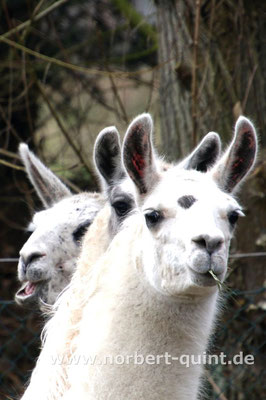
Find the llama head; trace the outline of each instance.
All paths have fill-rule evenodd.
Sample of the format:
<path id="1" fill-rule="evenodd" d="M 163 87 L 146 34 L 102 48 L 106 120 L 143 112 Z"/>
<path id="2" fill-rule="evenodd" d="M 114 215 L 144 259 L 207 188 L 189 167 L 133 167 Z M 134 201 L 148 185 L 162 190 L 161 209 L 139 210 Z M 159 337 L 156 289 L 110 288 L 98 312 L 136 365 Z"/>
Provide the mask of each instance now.
<path id="1" fill-rule="evenodd" d="M 93 221 L 96 215 L 107 200 L 110 202 L 112 211 L 109 223 L 110 231 L 110 239 L 118 230 L 124 218 L 135 205 L 133 196 L 134 186 L 130 180 L 125 178 L 126 174 L 121 164 L 121 147 L 118 133 L 115 127 L 109 127 L 100 132 L 96 141 L 94 149 L 94 157 L 96 168 L 102 182 L 103 195 L 88 193 L 72 195 L 68 188 L 31 152 L 25 144 L 20 144 L 20 154 L 28 175 L 34 187 L 46 209 L 35 214 L 28 230 L 33 233 L 21 249 L 18 267 L 18 277 L 22 284 L 14 299 L 20 304 L 28 304 L 39 303 L 42 308 L 42 303 L 53 304 L 58 296 L 69 283 L 76 266 L 77 259 L 81 249 L 81 241 L 87 229 Z"/>
<path id="2" fill-rule="evenodd" d="M 194 152 L 183 161 L 162 174 L 158 171 L 154 162 L 154 152 L 152 142 L 152 122 L 149 115 L 144 114 L 134 120 L 128 130 L 123 145 L 123 160 L 126 170 L 136 186 L 138 193 L 138 204 L 146 220 L 145 236 L 146 244 L 143 250 L 142 269 L 147 279 L 156 290 L 167 295 L 176 296 L 208 293 L 216 290 L 215 282 L 209 272 L 211 269 L 222 282 L 225 278 L 230 241 L 232 237 L 238 216 L 244 215 L 238 203 L 232 195 L 240 183 L 253 166 L 256 156 L 256 132 L 250 121 L 241 116 L 236 123 L 234 139 L 225 154 L 217 160 L 220 150 L 220 141 L 217 134 L 211 133 L 204 138 Z"/>
<path id="3" fill-rule="evenodd" d="M 69 282 L 74 271 L 81 246 L 81 240 L 86 230 L 93 221 L 97 213 L 104 204 L 104 200 L 100 194 L 84 193 L 72 195 L 70 191 L 51 170 L 46 167 L 28 148 L 27 144 L 21 144 L 19 150 L 21 158 L 26 168 L 27 174 L 45 208 L 35 214 L 28 228 L 31 235 L 20 251 L 20 256 L 18 266 L 18 278 L 22 285 L 16 294 L 15 299 L 20 305 L 29 305 L 45 303 L 53 304 L 59 294 Z"/>

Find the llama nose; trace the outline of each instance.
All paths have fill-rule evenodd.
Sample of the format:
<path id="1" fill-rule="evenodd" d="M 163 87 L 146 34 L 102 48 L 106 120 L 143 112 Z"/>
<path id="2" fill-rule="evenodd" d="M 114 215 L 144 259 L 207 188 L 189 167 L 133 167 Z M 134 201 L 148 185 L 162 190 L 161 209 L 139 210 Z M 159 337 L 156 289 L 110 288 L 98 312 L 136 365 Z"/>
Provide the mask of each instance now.
<path id="1" fill-rule="evenodd" d="M 35 261 L 40 258 L 44 256 L 44 254 L 36 252 L 35 252 L 25 256 L 21 255 L 20 259 L 22 266 L 23 272 L 26 273 L 28 266 L 34 261 Z"/>
<path id="2" fill-rule="evenodd" d="M 192 238 L 192 240 L 199 248 L 204 249 L 211 255 L 211 254 L 220 249 L 224 241 L 222 237 L 220 236 L 211 236 L 207 234 L 201 234 L 203 235 L 199 235 Z"/>

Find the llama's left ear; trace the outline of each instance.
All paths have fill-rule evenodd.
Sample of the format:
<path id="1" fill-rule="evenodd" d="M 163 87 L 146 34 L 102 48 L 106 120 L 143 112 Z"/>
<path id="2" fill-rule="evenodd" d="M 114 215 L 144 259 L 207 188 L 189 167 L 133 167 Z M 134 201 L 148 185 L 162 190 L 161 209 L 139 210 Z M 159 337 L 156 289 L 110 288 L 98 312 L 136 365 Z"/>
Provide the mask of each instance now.
<path id="1" fill-rule="evenodd" d="M 122 151 L 124 165 L 130 177 L 137 187 L 140 194 L 144 194 L 148 192 L 158 178 L 158 175 L 156 170 L 154 148 L 153 150 L 152 140 L 153 124 L 151 116 L 148 114 L 144 113 L 134 119 L 129 126 L 124 139 Z"/>
<path id="2" fill-rule="evenodd" d="M 235 191 L 238 185 L 249 172 L 255 163 L 257 151 L 257 137 L 255 129 L 252 123 L 245 117 L 242 116 L 238 118 L 235 127 L 235 132 L 233 140 L 227 151 L 214 167 L 212 173 L 214 179 L 222 190 L 229 193 Z"/>
<path id="3" fill-rule="evenodd" d="M 49 208 L 57 202 L 71 195 L 70 191 L 57 176 L 38 159 L 29 149 L 27 144 L 21 143 L 19 146 L 19 153 L 22 161 L 25 167 L 27 175 L 36 191 L 39 197 L 46 208 Z"/>
<path id="4" fill-rule="evenodd" d="M 94 147 L 94 162 L 104 187 L 106 186 L 108 187 L 115 183 L 118 180 L 125 176 L 125 173 L 121 163 L 121 148 L 119 134 L 117 130 L 113 125 L 104 129 L 100 132 L 96 140 Z"/>
<path id="5" fill-rule="evenodd" d="M 194 169 L 198 171 L 205 172 L 214 165 L 221 152 L 221 142 L 218 134 L 214 132 L 209 132 L 202 140 L 193 152 L 179 164 L 179 167 L 186 169 Z"/>

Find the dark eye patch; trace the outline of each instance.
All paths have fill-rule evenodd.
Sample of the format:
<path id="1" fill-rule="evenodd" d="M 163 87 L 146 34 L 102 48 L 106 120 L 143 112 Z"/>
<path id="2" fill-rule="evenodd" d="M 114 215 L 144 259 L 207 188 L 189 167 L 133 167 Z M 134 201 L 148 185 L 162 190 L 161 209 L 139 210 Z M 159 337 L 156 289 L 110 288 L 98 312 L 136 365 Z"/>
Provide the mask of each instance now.
<path id="1" fill-rule="evenodd" d="M 228 219 L 232 227 L 233 225 L 233 228 L 238 220 L 239 216 L 239 212 L 236 210 L 233 211 L 228 214 Z"/>
<path id="2" fill-rule="evenodd" d="M 196 201 L 196 199 L 191 195 L 186 195 L 181 197 L 180 197 L 177 202 L 178 202 L 178 203 L 182 208 L 187 209 L 191 207 Z"/>
<path id="3" fill-rule="evenodd" d="M 72 235 L 75 242 L 79 242 L 82 238 L 86 232 L 88 228 L 91 224 L 91 221 L 86 221 L 82 223 L 73 231 Z"/>
<path id="4" fill-rule="evenodd" d="M 147 223 L 148 228 L 151 228 L 155 226 L 162 220 L 162 216 L 160 212 L 156 210 L 152 210 L 150 211 L 145 213 L 146 225 Z"/>
<path id="5" fill-rule="evenodd" d="M 117 215 L 117 216 L 122 217 L 129 213 L 130 210 L 131 212 L 132 206 L 131 202 L 121 200 L 119 201 L 115 201 L 112 205 Z"/>
<path id="6" fill-rule="evenodd" d="M 122 219 L 123 218 L 134 208 L 135 204 L 133 197 L 122 191 L 119 187 L 115 187 L 111 193 L 110 195 L 111 201 L 111 205 L 115 212 L 118 217 Z"/>

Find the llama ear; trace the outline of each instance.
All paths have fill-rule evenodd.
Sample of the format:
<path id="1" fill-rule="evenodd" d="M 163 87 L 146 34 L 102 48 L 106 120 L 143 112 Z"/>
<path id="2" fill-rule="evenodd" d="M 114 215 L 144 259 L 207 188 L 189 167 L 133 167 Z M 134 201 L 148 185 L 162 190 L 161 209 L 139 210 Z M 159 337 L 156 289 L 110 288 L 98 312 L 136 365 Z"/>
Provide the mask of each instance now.
<path id="1" fill-rule="evenodd" d="M 238 118 L 235 127 L 235 132 L 233 140 L 227 151 L 214 167 L 212 172 L 214 180 L 215 180 L 221 189 L 229 193 L 234 191 L 243 178 L 248 174 L 255 162 L 257 150 L 257 138 L 255 129 L 252 123 L 245 117 L 242 116 Z"/>
<path id="2" fill-rule="evenodd" d="M 156 170 L 154 148 L 153 150 L 152 139 L 153 123 L 150 115 L 144 113 L 133 120 L 126 133 L 123 145 L 123 161 L 126 169 L 130 177 L 138 188 L 140 194 L 144 194 L 148 192 L 158 178 L 158 175 Z"/>
<path id="3" fill-rule="evenodd" d="M 209 168 L 213 166 L 220 155 L 221 149 L 221 142 L 218 134 L 214 132 L 210 132 L 205 136 L 193 152 L 179 164 L 180 167 L 186 169 L 194 169 L 202 172 L 206 172 Z"/>
<path id="4" fill-rule="evenodd" d="M 66 197 L 72 195 L 70 191 L 53 172 L 44 165 L 29 149 L 27 144 L 21 143 L 19 146 L 19 153 L 22 161 L 26 169 L 28 177 L 36 191 L 40 199 L 46 208 L 48 208 L 60 200 Z"/>
<path id="5" fill-rule="evenodd" d="M 116 128 L 112 126 L 104 129 L 100 132 L 96 140 L 94 147 L 94 163 L 104 185 L 111 186 L 115 181 L 119 180 L 125 176 L 125 173 L 122 167 L 121 160 L 121 148 L 119 134 Z"/>

